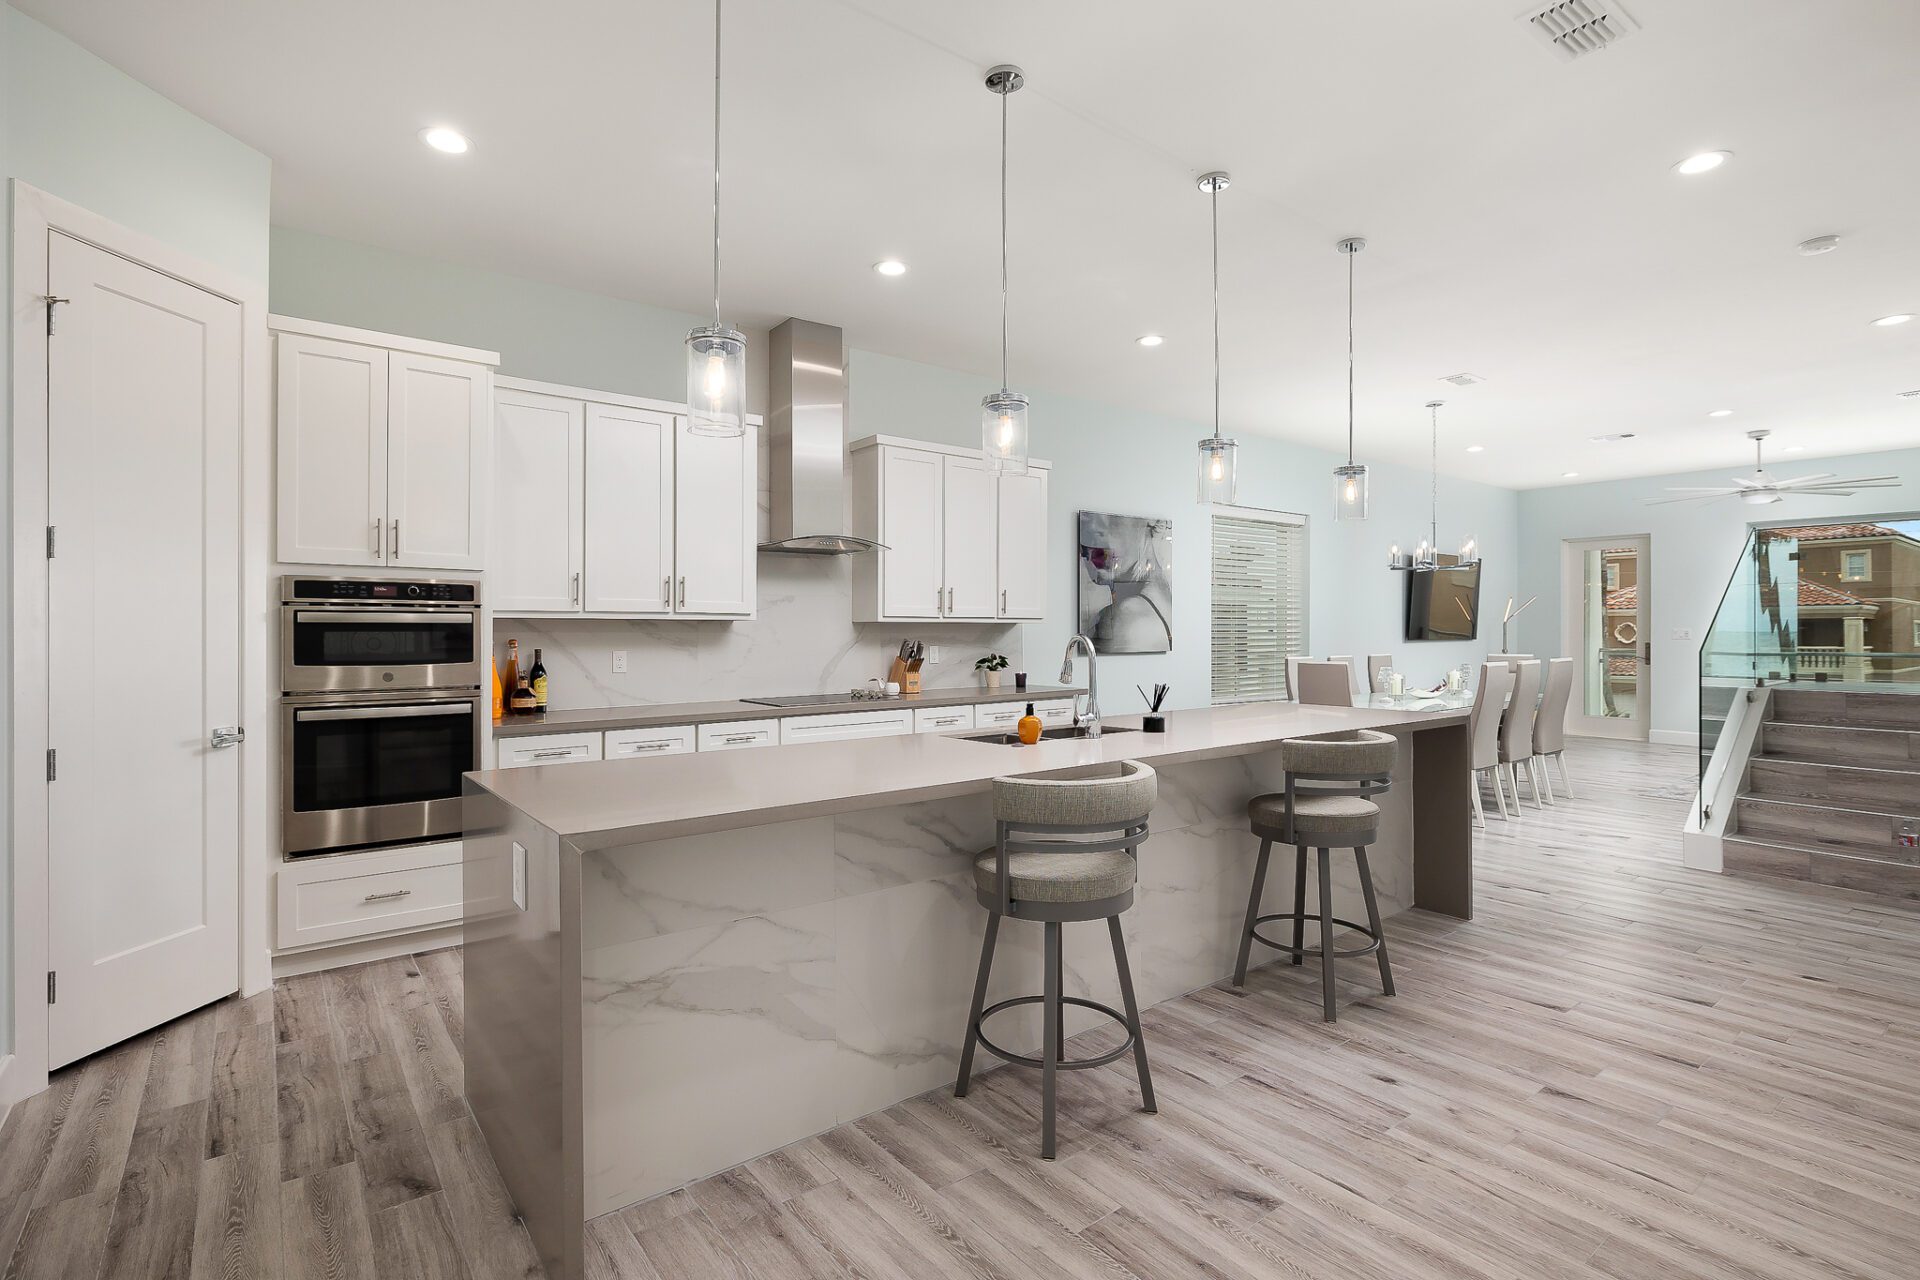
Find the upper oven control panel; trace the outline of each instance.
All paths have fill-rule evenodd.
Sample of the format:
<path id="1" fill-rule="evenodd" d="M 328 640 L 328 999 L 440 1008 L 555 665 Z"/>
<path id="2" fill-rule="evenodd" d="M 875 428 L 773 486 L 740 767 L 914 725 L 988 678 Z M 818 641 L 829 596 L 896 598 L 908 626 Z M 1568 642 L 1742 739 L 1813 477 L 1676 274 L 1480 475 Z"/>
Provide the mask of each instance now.
<path id="1" fill-rule="evenodd" d="M 289 576 L 283 579 L 283 603 L 349 603 L 472 605 L 478 604 L 479 584 L 467 581 L 368 579 L 320 579 Z"/>

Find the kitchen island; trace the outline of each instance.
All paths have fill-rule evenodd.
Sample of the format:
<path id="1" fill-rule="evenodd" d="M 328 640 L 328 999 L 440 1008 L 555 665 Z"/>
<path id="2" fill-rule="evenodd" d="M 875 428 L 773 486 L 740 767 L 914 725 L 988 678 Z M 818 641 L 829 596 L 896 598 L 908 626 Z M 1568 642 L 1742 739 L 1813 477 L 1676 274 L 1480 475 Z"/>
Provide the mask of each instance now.
<path id="1" fill-rule="evenodd" d="M 1161 778 L 1134 906 L 1123 919 L 1140 1002 L 1147 1006 L 1223 979 L 1232 971 L 1258 841 L 1247 830 L 1246 800 L 1284 786 L 1272 746 L 1283 738 L 1361 727 L 1393 732 L 1401 745 L 1371 861 L 1384 915 L 1415 907 L 1466 918 L 1473 908 L 1467 713 L 1266 704 L 1170 712 L 1165 734 L 1137 733 L 1137 718 L 1112 718 L 1105 735 L 1016 746 L 927 735 L 469 774 L 465 840 L 467 1089 L 481 1127 L 552 1277 L 582 1276 L 584 1222 L 953 1080 L 985 917 L 973 894 L 971 859 L 993 842 L 989 789 L 994 776 L 1094 772 L 1129 758 L 1152 763 Z M 1104 930 L 1066 930 L 1067 993 L 1111 1003 L 1113 974 Z M 1003 932 L 989 1000 L 1040 990 L 1038 929 Z M 1022 1008 L 997 1019 L 995 1037 L 1022 1051 L 1038 1044 L 1037 1011 Z M 1335 913 L 1351 917 L 1359 902 L 1350 860 L 1342 860 Z M 1291 910 L 1291 883 L 1275 875 L 1263 911 Z"/>

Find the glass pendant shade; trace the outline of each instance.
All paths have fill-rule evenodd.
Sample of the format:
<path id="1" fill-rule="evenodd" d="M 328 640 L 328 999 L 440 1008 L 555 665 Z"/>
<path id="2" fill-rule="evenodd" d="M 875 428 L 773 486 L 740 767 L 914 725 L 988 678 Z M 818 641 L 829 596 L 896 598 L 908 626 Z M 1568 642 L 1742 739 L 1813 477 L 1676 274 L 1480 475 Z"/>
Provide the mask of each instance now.
<path id="1" fill-rule="evenodd" d="M 1216 435 L 1199 441 L 1198 501 L 1204 504 L 1232 504 L 1236 501 L 1237 487 L 1237 442 L 1231 439 Z"/>
<path id="2" fill-rule="evenodd" d="M 1336 486 L 1334 517 L 1337 521 L 1364 521 L 1368 514 L 1368 467 L 1363 464 L 1349 464 L 1335 468 Z"/>
<path id="3" fill-rule="evenodd" d="M 982 451 L 991 471 L 1021 475 L 1028 470 L 1028 398 L 1005 388 L 982 399 Z"/>
<path id="4" fill-rule="evenodd" d="M 710 437 L 739 437 L 745 434 L 745 336 L 720 324 L 694 330 L 687 336 L 687 396 L 690 433 Z"/>

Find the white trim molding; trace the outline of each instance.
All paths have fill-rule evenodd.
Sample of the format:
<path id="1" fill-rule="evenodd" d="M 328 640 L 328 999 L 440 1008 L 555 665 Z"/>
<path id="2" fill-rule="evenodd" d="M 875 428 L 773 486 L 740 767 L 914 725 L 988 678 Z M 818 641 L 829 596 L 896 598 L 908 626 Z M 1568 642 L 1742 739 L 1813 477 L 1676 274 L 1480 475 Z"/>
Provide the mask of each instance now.
<path id="1" fill-rule="evenodd" d="M 1648 741 L 1653 744 L 1698 747 L 1700 743 L 1699 731 L 1651 729 L 1648 734 Z"/>

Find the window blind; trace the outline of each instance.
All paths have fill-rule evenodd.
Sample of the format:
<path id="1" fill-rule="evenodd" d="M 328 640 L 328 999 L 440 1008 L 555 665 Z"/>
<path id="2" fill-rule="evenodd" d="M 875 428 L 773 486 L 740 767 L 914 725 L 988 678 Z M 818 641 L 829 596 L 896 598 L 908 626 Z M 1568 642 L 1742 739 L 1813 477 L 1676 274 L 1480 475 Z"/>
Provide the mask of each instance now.
<path id="1" fill-rule="evenodd" d="M 1281 513 L 1217 512 L 1212 517 L 1212 701 L 1217 704 L 1288 698 L 1286 658 L 1306 653 L 1306 530 L 1302 518 Z"/>

